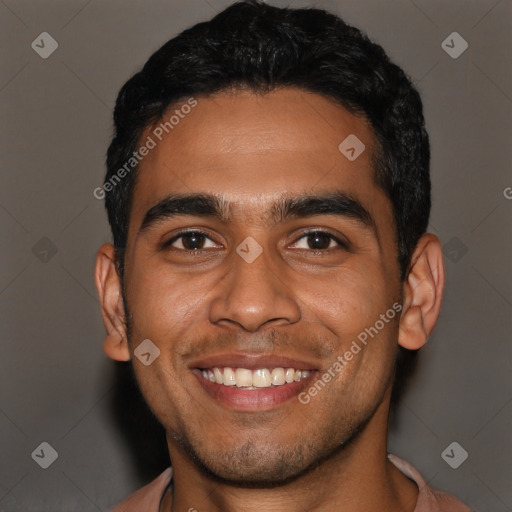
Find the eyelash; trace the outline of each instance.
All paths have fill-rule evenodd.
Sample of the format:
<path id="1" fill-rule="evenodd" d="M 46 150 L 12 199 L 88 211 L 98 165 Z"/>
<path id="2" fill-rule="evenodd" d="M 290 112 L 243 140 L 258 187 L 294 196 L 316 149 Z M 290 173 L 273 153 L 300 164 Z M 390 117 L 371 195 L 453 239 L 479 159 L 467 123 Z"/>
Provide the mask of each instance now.
<path id="1" fill-rule="evenodd" d="M 321 249 L 316 250 L 310 249 L 301 249 L 304 250 L 308 250 L 316 254 L 321 253 L 325 253 L 334 249 L 339 249 L 350 250 L 350 245 L 346 242 L 341 240 L 330 232 L 322 229 L 314 229 L 304 232 L 292 243 L 295 244 L 300 240 L 314 234 L 326 235 L 337 243 L 339 247 L 335 248 Z M 203 235 L 210 240 L 214 241 L 206 232 L 195 229 L 191 230 L 182 231 L 178 233 L 170 239 L 162 244 L 162 248 L 174 250 L 186 254 L 197 255 L 209 250 L 207 249 L 198 249 L 194 250 L 178 249 L 171 247 L 173 243 L 188 234 Z"/>

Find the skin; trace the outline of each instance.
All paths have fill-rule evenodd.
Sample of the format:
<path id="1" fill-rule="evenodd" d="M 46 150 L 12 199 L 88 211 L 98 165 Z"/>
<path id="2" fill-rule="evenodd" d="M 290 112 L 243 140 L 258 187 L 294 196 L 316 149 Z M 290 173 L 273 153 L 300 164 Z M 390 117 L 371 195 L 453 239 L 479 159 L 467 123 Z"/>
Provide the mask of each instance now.
<path id="1" fill-rule="evenodd" d="M 333 511 L 343 505 L 344 512 L 369 511 L 414 511 L 418 488 L 386 459 L 387 425 L 397 343 L 412 350 L 423 346 L 437 319 L 445 280 L 440 242 L 433 234 L 424 235 L 416 246 L 407 280 L 400 281 L 392 204 L 374 181 L 371 159 L 377 141 L 368 122 L 329 100 L 316 94 L 285 88 L 261 96 L 248 91 L 224 92 L 198 100 L 198 105 L 142 160 L 131 213 L 126 258 L 126 300 L 124 304 L 112 246 L 106 243 L 98 251 L 95 277 L 107 333 L 104 350 L 113 360 L 132 360 L 137 378 L 148 404 L 165 427 L 174 473 L 174 489 L 164 502 L 163 510 L 238 511 Z M 318 369 L 318 379 L 361 333 L 397 302 L 403 305 L 402 312 L 392 320 L 306 405 L 293 398 L 269 410 L 244 412 L 229 409 L 207 395 L 188 366 L 194 357 L 232 352 L 285 355 L 310 362 Z M 290 196 L 335 190 L 345 191 L 360 202 L 375 219 L 375 231 L 353 219 L 326 214 L 305 218 L 292 218 L 273 224 L 266 215 L 274 201 L 284 193 Z M 139 234 L 145 212 L 169 193 L 213 192 L 232 204 L 232 218 L 228 221 L 189 215 L 167 219 Z M 160 245 L 184 228 L 196 228 L 207 234 L 204 253 L 184 254 L 183 237 L 164 249 Z M 147 337 L 160 348 L 160 356 L 149 366 L 142 365 L 132 352 Z M 356 134 L 367 149 L 352 163 L 337 148 L 349 134 Z M 303 232 L 313 227 L 350 241 L 348 250 L 328 238 L 320 251 Z M 264 250 L 256 260 L 249 264 L 235 252 L 238 245 L 250 235 Z M 130 333 L 126 328 L 126 310 L 130 315 Z"/>

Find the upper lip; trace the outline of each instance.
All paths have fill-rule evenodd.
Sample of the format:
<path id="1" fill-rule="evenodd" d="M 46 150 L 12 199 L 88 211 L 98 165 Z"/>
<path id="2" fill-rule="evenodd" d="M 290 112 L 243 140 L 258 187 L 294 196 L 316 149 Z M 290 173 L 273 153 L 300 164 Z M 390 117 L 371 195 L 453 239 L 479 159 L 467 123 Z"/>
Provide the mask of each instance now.
<path id="1" fill-rule="evenodd" d="M 203 369 L 216 367 L 223 368 L 221 367 L 243 368 L 252 370 L 266 368 L 293 368 L 299 370 L 315 370 L 317 366 L 302 360 L 274 354 L 270 355 L 260 354 L 227 353 L 225 354 L 218 354 L 205 357 L 195 360 L 190 364 L 190 368 L 199 368 Z"/>

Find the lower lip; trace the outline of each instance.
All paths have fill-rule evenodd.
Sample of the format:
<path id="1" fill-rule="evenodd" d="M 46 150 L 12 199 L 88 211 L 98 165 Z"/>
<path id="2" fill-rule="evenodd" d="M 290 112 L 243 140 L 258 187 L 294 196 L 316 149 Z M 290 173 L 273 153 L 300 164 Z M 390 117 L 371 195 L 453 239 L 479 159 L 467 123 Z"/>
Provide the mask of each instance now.
<path id="1" fill-rule="evenodd" d="M 204 390 L 213 398 L 229 408 L 244 411 L 261 411 L 268 410 L 287 401 L 300 394 L 310 383 L 317 371 L 311 371 L 310 375 L 303 379 L 279 386 L 248 390 L 234 386 L 227 386 L 205 379 L 199 369 L 194 369 L 193 372 Z"/>

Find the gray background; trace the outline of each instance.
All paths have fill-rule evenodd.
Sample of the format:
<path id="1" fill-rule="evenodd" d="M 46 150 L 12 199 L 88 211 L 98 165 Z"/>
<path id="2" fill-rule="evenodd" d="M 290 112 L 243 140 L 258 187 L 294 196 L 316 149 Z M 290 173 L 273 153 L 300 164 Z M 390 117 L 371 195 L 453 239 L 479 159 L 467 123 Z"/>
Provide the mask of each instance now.
<path id="1" fill-rule="evenodd" d="M 93 197 L 92 190 L 101 184 L 104 173 L 104 157 L 111 133 L 111 114 L 118 89 L 163 42 L 195 22 L 209 18 L 230 3 L 224 0 L 150 1 L 91 0 L 53 1 L 4 0 L 0 3 L 1 73 L 0 80 L 1 154 L 0 223 L 2 236 L 0 276 L 0 511 L 93 511 L 106 509 L 156 475 L 167 463 L 161 432 L 142 405 L 125 366 L 108 361 L 102 350 L 104 332 L 93 282 L 93 269 L 96 247 L 110 239 L 102 202 Z M 511 184 L 511 0 L 440 1 L 428 0 L 360 1 L 327 0 L 316 4 L 329 9 L 366 31 L 410 75 L 422 93 L 432 145 L 433 208 L 431 227 L 445 245 L 447 288 L 442 313 L 434 334 L 421 352 L 418 367 L 404 395 L 390 435 L 390 451 L 412 462 L 432 485 L 450 491 L 480 512 L 512 510 L 511 387 L 511 201 L 506 196 Z M 58 452 L 58 459 L 47 469 L 42 469 L 30 455 L 45 440 Z M 60 47 L 44 60 L 30 46 L 42 31 L 49 32 Z M 455 440 L 470 454 L 461 466 L 453 470 L 440 455 Z M 440 45 L 455 30 L 470 44 L 458 59 L 451 58 Z M 298 1 L 273 4 L 304 6 L 312 3 Z"/>

